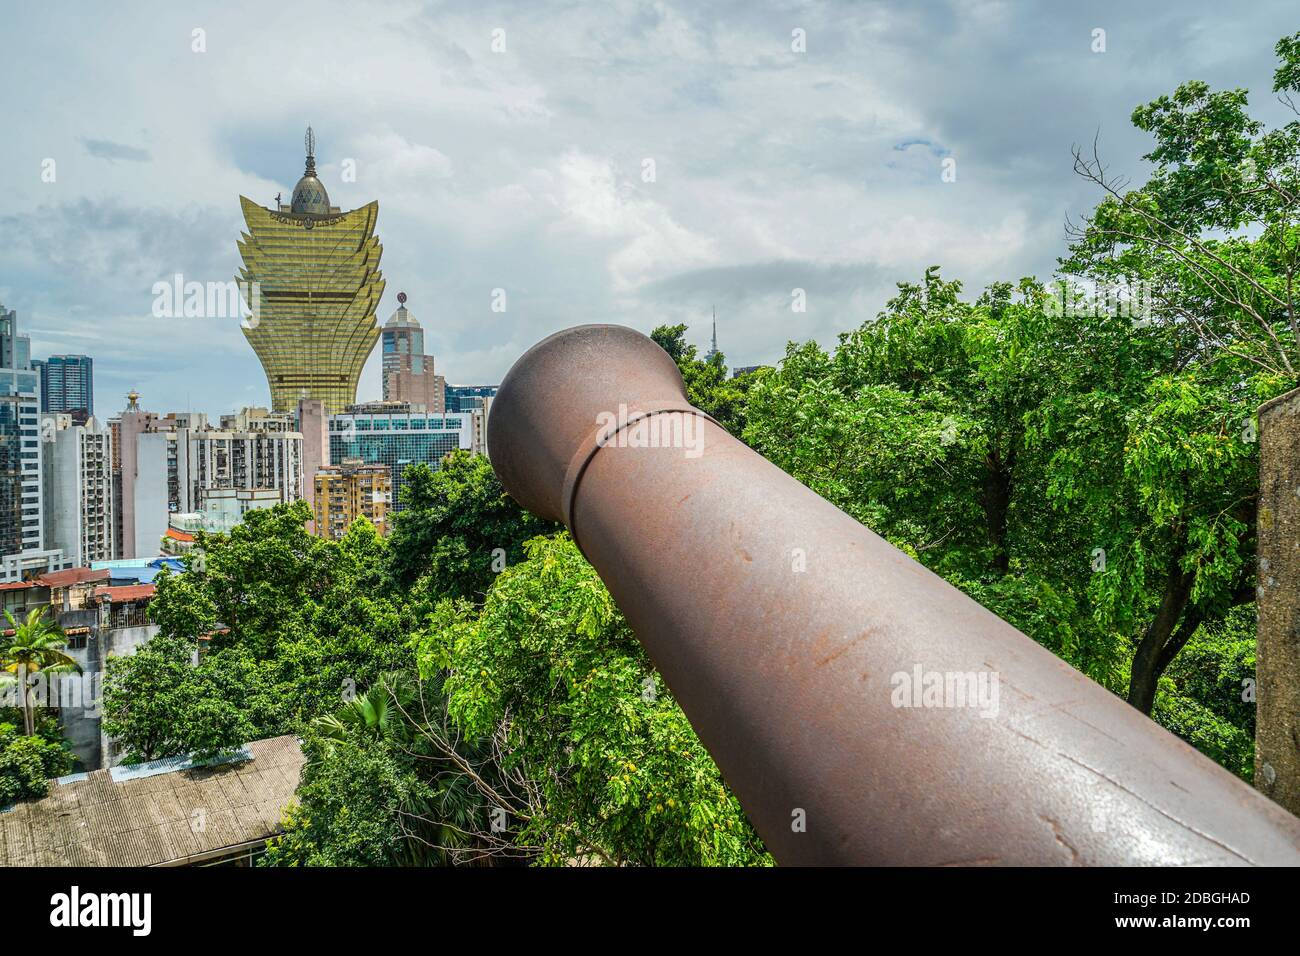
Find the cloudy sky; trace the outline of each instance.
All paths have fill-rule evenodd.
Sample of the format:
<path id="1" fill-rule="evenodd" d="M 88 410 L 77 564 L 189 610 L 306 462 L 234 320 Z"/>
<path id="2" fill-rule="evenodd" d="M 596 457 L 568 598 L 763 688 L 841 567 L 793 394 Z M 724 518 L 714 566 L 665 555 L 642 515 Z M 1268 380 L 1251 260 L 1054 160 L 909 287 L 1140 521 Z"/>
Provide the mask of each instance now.
<path id="1" fill-rule="evenodd" d="M 334 204 L 348 209 L 377 199 L 386 288 L 381 323 L 405 290 L 441 371 L 453 383 L 497 383 L 521 352 L 545 334 L 577 323 L 690 324 L 689 340 L 707 347 L 710 309 L 717 307 L 719 342 L 732 366 L 774 361 L 790 339 L 833 340 L 877 312 L 897 283 L 936 263 L 973 292 L 991 280 L 1052 275 L 1067 213 L 1085 213 L 1098 196 L 1071 172 L 1070 148 L 1097 135 L 1113 169 L 1141 177 L 1146 141 L 1127 122 L 1133 108 L 1192 78 L 1251 90 L 1256 115 L 1273 122 L 1283 115 L 1270 92 L 1275 40 L 1300 29 L 1295 3 L 852 3 L 414 2 L 168 2 L 6 4 L 0 11 L 0 184 L 0 303 L 15 309 L 37 355 L 79 351 L 96 357 L 96 404 L 101 417 L 120 409 L 131 386 L 154 411 L 191 408 L 217 413 L 270 399 L 262 371 L 233 319 L 154 319 L 152 285 L 177 273 L 199 281 L 228 281 L 238 270 L 239 194 L 269 205 L 301 176 L 303 127 L 315 127 L 319 170 Z M 378 351 L 363 374 L 359 398 L 379 397 Z M 806 289 L 807 311 L 791 311 L 793 288 Z M 491 310 L 495 288 L 506 289 L 507 312 Z"/>

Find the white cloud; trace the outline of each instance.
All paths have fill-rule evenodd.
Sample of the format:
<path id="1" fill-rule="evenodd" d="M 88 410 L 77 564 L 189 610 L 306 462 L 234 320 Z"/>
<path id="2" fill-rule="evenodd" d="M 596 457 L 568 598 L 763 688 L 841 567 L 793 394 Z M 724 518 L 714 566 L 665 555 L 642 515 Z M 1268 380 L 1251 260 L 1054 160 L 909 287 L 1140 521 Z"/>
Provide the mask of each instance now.
<path id="1" fill-rule="evenodd" d="M 257 363 L 237 329 L 215 324 L 163 329 L 146 321 L 151 283 L 174 273 L 224 281 L 238 270 L 239 194 L 268 203 L 302 174 L 301 129 L 316 127 L 320 168 L 332 200 L 346 209 L 377 198 L 388 290 L 380 320 L 406 290 L 442 372 L 455 382 L 496 382 L 520 353 L 547 332 L 582 321 L 689 322 L 695 343 L 706 343 L 709 308 L 718 306 L 721 343 L 735 365 L 774 360 L 788 338 L 832 341 L 881 307 L 894 285 L 937 263 L 972 290 L 989 281 L 1050 272 L 1062 251 L 1061 220 L 1097 200 L 1070 170 L 1069 147 L 1101 130 L 1107 157 L 1140 175 L 1144 139 L 1128 127 L 1130 110 L 1195 75 L 1221 87 L 1250 86 L 1257 109 L 1267 113 L 1273 42 L 1296 27 L 1284 0 L 1238 9 L 1198 0 L 1162 12 L 1112 0 L 1088 11 L 983 3 L 694 4 L 624 0 L 598 5 L 485 3 L 453 9 L 407 0 L 359 6 L 346 0 L 234 1 L 201 12 L 166 5 L 124 12 L 108 6 L 29 5 L 5 12 L 5 35 L 23 37 L 0 61 L 0 87 L 14 106 L 1 141 L 0 288 L 40 348 L 94 353 L 101 401 L 116 409 L 125 383 L 140 387 L 157 410 L 190 404 L 216 413 L 267 394 Z M 937 148 L 958 161 L 958 182 L 940 183 Z M 789 285 L 808 287 L 809 312 L 789 312 Z M 363 374 L 362 398 L 378 395 L 377 355 Z M 1108 53 L 1089 53 L 1090 29 L 1108 26 Z M 510 312 L 489 311 L 494 287 L 510 290 Z M 193 27 L 207 29 L 207 53 L 189 51 Z M 57 183 L 41 182 L 44 158 L 57 159 Z M 807 53 L 790 50 L 792 29 L 807 31 Z M 506 30 L 507 53 L 491 52 L 492 30 Z M 641 181 L 643 159 L 655 160 L 656 181 Z M 346 158 L 356 159 L 356 182 L 341 179 Z"/>
<path id="2" fill-rule="evenodd" d="M 682 269 L 697 268 L 713 261 L 715 243 L 710 238 L 693 233 L 674 220 L 668 210 L 647 195 L 651 184 L 640 190 L 634 181 L 618 176 L 613 162 L 571 150 L 559 162 L 554 200 L 561 217 L 551 231 L 557 241 L 563 241 L 572 229 L 615 244 L 606 261 L 613 292 L 626 294 L 645 282 Z"/>

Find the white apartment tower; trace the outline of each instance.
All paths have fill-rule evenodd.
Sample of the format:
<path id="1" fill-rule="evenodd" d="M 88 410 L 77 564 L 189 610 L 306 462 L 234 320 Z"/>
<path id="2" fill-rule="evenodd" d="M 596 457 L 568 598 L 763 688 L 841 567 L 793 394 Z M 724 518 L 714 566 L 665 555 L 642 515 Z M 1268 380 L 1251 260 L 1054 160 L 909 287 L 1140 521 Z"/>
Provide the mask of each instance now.
<path id="1" fill-rule="evenodd" d="M 91 416 L 84 425 L 75 425 L 67 413 L 44 413 L 41 418 L 41 444 L 43 452 L 43 488 L 46 547 L 61 549 L 75 567 L 88 567 L 93 561 L 112 560 L 115 556 L 113 534 L 114 522 L 112 484 L 112 440 L 110 430 Z"/>

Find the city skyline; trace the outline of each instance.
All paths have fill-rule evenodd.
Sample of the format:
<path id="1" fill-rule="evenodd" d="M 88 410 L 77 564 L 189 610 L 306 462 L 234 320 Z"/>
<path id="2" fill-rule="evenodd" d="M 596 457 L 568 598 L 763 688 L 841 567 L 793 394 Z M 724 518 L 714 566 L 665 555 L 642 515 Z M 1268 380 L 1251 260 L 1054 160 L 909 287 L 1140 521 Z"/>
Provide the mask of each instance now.
<path id="1" fill-rule="evenodd" d="M 96 357 L 98 407 L 115 412 L 131 387 L 152 407 L 224 412 L 271 403 L 261 371 L 234 319 L 154 319 L 152 285 L 174 277 L 222 283 L 238 271 L 239 194 L 265 205 L 290 192 L 301 169 L 301 128 L 316 128 L 321 180 L 342 209 L 378 199 L 387 288 L 377 313 L 392 314 L 398 289 L 408 292 L 448 382 L 495 382 L 534 340 L 578 322 L 615 321 L 641 329 L 686 322 L 691 345 L 709 348 L 711 306 L 718 307 L 719 345 L 731 367 L 775 363 L 789 339 L 832 343 L 836 332 L 873 316 L 895 289 L 934 263 L 972 289 L 1009 274 L 1051 274 L 1067 213 L 1089 210 L 1098 196 L 1071 171 L 1070 146 L 1095 136 L 1118 172 L 1140 174 L 1148 140 L 1123 122 L 1133 108 L 1193 75 L 1217 86 L 1247 86 L 1262 117 L 1281 114 L 1269 95 L 1272 39 L 1289 29 L 1289 9 L 1277 2 L 1238 12 L 1204 2 L 1158 14 L 1109 3 L 1088 11 L 1016 12 L 998 4 L 862 7 L 852 18 L 837 4 L 780 11 L 615 5 L 595 13 L 488 6 L 459 14 L 396 1 L 359 20 L 345 4 L 319 3 L 310 19 L 245 3 L 201 13 L 167 9 L 128 24 L 102 8 L 30 8 L 11 13 L 12 32 L 29 37 L 0 66 L 0 86 L 24 90 L 25 117 L 0 143 L 0 168 L 11 191 L 0 225 L 12 239 L 0 251 L 0 297 L 33 336 L 33 356 L 82 352 Z M 361 375 L 358 401 L 381 396 L 380 356 L 373 351 Z M 129 52 L 108 72 L 87 72 L 103 45 Z M 807 312 L 790 311 L 790 289 L 807 290 Z M 1098 23 L 1107 28 L 1105 53 L 1092 51 Z M 940 180 L 943 160 L 956 161 L 956 182 Z M 507 292 L 507 311 L 492 312 L 494 289 Z M 295 42 L 267 47 L 262 39 L 292 32 Z M 595 88 L 581 79 L 595 68 L 606 80 Z M 792 31 L 804 31 L 804 52 L 792 51 Z M 331 67 L 341 43 L 357 51 Z"/>

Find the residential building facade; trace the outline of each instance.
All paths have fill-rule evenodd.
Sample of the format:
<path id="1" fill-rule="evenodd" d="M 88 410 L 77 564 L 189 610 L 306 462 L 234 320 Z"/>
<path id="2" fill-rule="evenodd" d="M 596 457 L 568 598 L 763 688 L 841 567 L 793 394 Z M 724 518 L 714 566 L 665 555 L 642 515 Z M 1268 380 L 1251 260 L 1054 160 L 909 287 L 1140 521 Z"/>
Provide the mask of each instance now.
<path id="1" fill-rule="evenodd" d="M 246 409 L 232 416 L 223 416 L 222 424 L 245 425 L 251 430 L 233 431 L 208 427 L 206 415 L 177 413 L 162 417 L 139 409 L 137 393 L 130 393 L 128 407 L 115 424 L 121 447 L 114 484 L 121 514 L 117 535 L 121 558 L 151 557 L 160 553 L 172 515 L 212 511 L 223 519 L 256 508 L 303 498 L 302 469 L 303 435 L 283 427 L 293 425 L 291 417 L 263 414 L 265 409 Z"/>
<path id="2" fill-rule="evenodd" d="M 314 501 L 315 477 L 320 468 L 330 464 L 329 415 L 322 401 L 313 399 L 303 399 L 298 402 L 297 417 L 297 429 L 303 436 L 302 467 L 302 498 Z M 308 533 L 314 533 L 314 520 L 308 523 Z"/>
<path id="3" fill-rule="evenodd" d="M 343 459 L 339 465 L 321 467 L 316 473 L 314 498 L 315 534 L 338 541 L 353 522 L 364 515 L 382 535 L 388 531 L 388 509 L 392 499 L 390 474 L 386 466 L 364 463 L 358 459 Z"/>
<path id="4" fill-rule="evenodd" d="M 389 471 L 394 511 L 401 511 L 400 496 L 405 468 L 410 464 L 425 463 L 436 469 L 447 455 L 458 449 L 474 450 L 474 428 L 472 416 L 468 414 L 441 414 L 419 410 L 407 403 L 390 402 L 351 406 L 346 414 L 330 416 L 330 461 L 339 462 L 349 458 L 358 459 L 364 463 L 384 466 Z"/>
<path id="5" fill-rule="evenodd" d="M 49 706 L 57 707 L 61 729 L 81 769 L 88 770 L 120 763 L 122 754 L 102 732 L 101 696 L 105 663 L 110 656 L 127 656 L 158 633 L 159 626 L 149 622 L 146 608 L 154 594 L 154 584 L 116 578 L 111 570 L 77 567 L 41 575 L 31 580 L 0 584 L 0 602 L 16 619 L 40 608 L 59 626 L 66 640 L 65 651 L 81 668 L 77 674 L 55 675 L 32 690 L 45 697 Z"/>
<path id="6" fill-rule="evenodd" d="M 112 437 L 110 431 L 92 416 L 83 424 L 75 424 L 70 413 L 44 413 L 41 417 L 41 437 L 44 454 L 43 473 L 46 542 L 48 547 L 61 549 L 75 567 L 87 566 L 94 561 L 110 560 L 115 557 L 112 481 Z"/>

